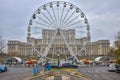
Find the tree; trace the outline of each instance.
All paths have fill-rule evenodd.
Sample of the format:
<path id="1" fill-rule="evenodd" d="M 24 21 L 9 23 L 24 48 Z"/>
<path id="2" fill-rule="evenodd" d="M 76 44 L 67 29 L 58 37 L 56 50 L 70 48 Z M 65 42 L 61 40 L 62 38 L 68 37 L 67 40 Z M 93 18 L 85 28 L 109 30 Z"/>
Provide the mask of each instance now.
<path id="1" fill-rule="evenodd" d="M 111 48 L 110 51 L 113 55 L 114 53 L 115 58 L 117 59 L 117 63 L 120 64 L 120 46 L 115 47 L 117 48 Z"/>
<path id="2" fill-rule="evenodd" d="M 1 55 L 4 51 L 5 45 L 4 39 L 3 41 L 1 35 L 0 37 L 0 53 Z"/>
<path id="3" fill-rule="evenodd" d="M 115 57 L 117 59 L 117 63 L 120 64 L 120 33 L 119 31 L 115 37 L 116 39 L 115 44 L 115 48 L 111 48 L 110 51 Z"/>
<path id="4" fill-rule="evenodd" d="M 118 40 L 120 40 L 120 32 L 117 32 L 116 36 L 115 34 L 115 39 Z"/>

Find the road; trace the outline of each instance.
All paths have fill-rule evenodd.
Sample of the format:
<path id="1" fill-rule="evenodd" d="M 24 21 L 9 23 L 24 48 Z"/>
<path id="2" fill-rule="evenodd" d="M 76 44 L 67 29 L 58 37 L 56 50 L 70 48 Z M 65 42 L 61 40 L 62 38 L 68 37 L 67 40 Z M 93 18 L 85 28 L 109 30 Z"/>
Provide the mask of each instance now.
<path id="1" fill-rule="evenodd" d="M 0 80 L 22 80 L 27 77 L 32 75 L 33 73 L 33 67 L 8 67 L 8 71 L 6 72 L 1 72 L 0 75 Z"/>
<path id="2" fill-rule="evenodd" d="M 92 80 L 120 80 L 120 74 L 118 74 L 114 72 L 110 72 L 106 69 L 109 67 L 105 67 L 101 66 L 103 67 L 83 67 L 76 69 L 81 73 L 82 73 L 87 76 Z M 23 80 L 23 79 L 33 75 L 33 67 L 8 67 L 8 72 L 4 72 L 0 73 L 0 80 Z"/>
<path id="3" fill-rule="evenodd" d="M 104 66 L 100 67 L 86 67 L 82 68 L 84 67 L 78 69 L 78 71 L 82 73 L 87 76 L 93 80 L 120 80 L 120 74 L 118 74 L 114 72 L 110 72 L 106 69 L 108 69 L 108 67 L 102 67 Z"/>

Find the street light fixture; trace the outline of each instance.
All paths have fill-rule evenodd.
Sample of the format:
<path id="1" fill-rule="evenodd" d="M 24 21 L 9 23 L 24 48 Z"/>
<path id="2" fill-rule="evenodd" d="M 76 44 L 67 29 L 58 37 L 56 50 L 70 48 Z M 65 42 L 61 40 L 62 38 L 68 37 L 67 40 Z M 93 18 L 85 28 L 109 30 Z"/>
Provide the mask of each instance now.
<path id="1" fill-rule="evenodd" d="M 60 61 L 59 57 L 60 57 L 59 51 L 58 53 L 57 51 L 58 62 L 58 66 L 59 68 Z"/>

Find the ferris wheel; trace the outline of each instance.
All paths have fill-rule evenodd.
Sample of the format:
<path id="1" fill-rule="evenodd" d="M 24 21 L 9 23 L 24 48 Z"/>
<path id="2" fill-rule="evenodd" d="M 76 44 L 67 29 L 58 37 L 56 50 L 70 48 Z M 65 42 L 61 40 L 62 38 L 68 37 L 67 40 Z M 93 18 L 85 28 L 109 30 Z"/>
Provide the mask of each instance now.
<path id="1" fill-rule="evenodd" d="M 50 2 L 43 5 L 36 10 L 33 14 L 29 22 L 28 31 L 28 37 L 30 37 L 41 38 L 42 34 L 41 34 L 43 29 L 50 29 L 54 30 L 58 28 L 65 30 L 70 29 L 75 29 L 76 33 L 76 38 L 81 38 L 86 37 L 90 38 L 90 33 L 89 31 L 90 29 L 88 21 L 85 15 L 82 11 L 81 9 L 80 9 L 76 6 L 70 3 L 61 1 L 52 1 L 54 2 Z"/>
<path id="2" fill-rule="evenodd" d="M 41 39 L 42 37 L 42 31 L 43 29 L 56 30 L 58 29 L 58 33 L 61 30 L 65 30 L 74 29 L 75 31 L 75 38 L 77 38 L 81 39 L 85 37 L 89 40 L 90 40 L 90 31 L 89 31 L 90 29 L 89 24 L 87 18 L 83 12 L 80 8 L 68 2 L 60 1 L 52 1 L 54 2 L 50 2 L 45 4 L 41 6 L 35 11 L 30 19 L 28 29 L 28 34 L 27 38 L 31 38 L 30 37 Z M 43 57 L 46 56 L 48 49 L 48 48 L 47 48 L 43 56 Z M 66 40 L 64 39 L 66 44 L 69 48 L 69 46 Z M 48 46 L 49 48 L 51 44 L 52 44 L 52 39 L 51 42 Z M 61 32 L 62 37 L 64 38 L 64 36 Z M 69 49 L 70 51 L 72 50 L 70 49 Z M 54 39 L 54 36 L 53 37 Z M 72 53 L 73 55 L 73 52 Z"/>

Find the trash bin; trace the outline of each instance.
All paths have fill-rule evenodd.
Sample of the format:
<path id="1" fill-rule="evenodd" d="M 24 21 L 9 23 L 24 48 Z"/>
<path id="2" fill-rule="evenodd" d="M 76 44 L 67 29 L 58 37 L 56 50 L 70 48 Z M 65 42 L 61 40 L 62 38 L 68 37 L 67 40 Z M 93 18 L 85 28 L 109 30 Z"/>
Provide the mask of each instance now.
<path id="1" fill-rule="evenodd" d="M 51 70 L 51 66 L 49 65 L 47 66 L 48 70 Z"/>
<path id="2" fill-rule="evenodd" d="M 38 72 L 38 71 L 37 67 L 34 67 L 33 69 L 34 77 Z"/>

